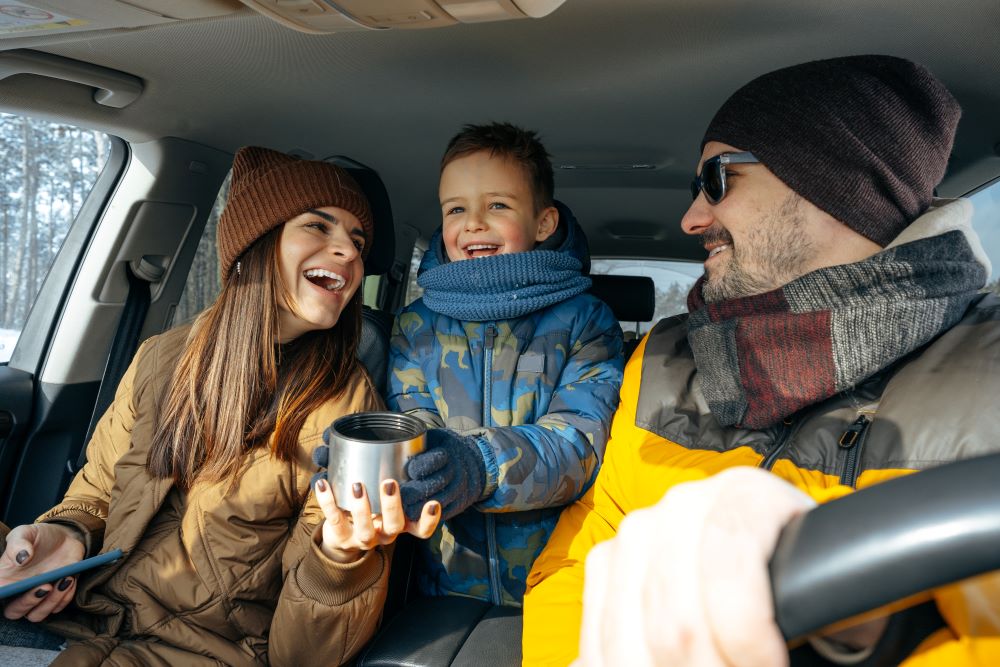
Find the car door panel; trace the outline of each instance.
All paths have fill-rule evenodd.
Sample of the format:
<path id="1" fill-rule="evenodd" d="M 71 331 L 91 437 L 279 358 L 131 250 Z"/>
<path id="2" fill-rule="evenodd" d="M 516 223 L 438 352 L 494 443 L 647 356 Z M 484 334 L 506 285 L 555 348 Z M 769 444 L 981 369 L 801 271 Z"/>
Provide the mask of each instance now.
<path id="1" fill-rule="evenodd" d="M 37 299 L 0 384 L 0 412 L 12 412 L 14 427 L 0 449 L 0 475 L 5 482 L 0 515 L 9 526 L 32 520 L 59 499 L 69 481 L 89 425 L 114 336 L 128 292 L 123 265 L 146 258 L 164 269 L 162 280 L 153 288 L 153 297 L 139 337 L 140 341 L 169 327 L 208 214 L 231 161 L 231 155 L 190 142 L 167 138 L 136 145 L 117 141 L 117 169 L 105 169 L 104 192 L 96 188 L 76 221 Z"/>

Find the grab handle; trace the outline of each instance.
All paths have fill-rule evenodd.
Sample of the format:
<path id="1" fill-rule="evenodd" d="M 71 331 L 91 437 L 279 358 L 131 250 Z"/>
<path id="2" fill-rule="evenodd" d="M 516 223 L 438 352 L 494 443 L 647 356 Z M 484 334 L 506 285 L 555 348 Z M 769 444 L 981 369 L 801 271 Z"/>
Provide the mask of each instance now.
<path id="1" fill-rule="evenodd" d="M 58 79 L 96 88 L 93 98 L 96 103 L 113 108 L 124 108 L 136 100 L 143 91 L 143 83 L 140 78 L 115 70 L 51 54 L 29 50 L 12 50 L 0 53 L 0 80 L 19 74 L 31 74 Z"/>

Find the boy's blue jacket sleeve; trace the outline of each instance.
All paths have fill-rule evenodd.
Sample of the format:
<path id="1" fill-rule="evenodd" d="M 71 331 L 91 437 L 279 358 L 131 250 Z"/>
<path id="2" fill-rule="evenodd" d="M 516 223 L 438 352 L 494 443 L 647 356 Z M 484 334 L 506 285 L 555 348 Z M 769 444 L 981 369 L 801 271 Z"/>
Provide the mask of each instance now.
<path id="1" fill-rule="evenodd" d="M 494 323 L 462 322 L 430 311 L 418 300 L 397 318 L 391 342 L 389 408 L 413 413 L 434 427 L 443 425 L 463 434 L 476 436 L 487 465 L 487 485 L 477 509 L 489 512 L 512 512 L 565 505 L 580 497 L 593 480 L 607 441 L 610 422 L 617 405 L 623 369 L 621 328 L 604 302 L 585 294 L 529 316 Z M 486 343 L 486 328 L 495 326 L 492 349 Z M 488 382 L 483 378 L 487 362 L 491 370 Z"/>
<path id="2" fill-rule="evenodd" d="M 418 328 L 422 328 L 423 320 L 417 315 L 411 315 L 404 310 L 394 321 L 390 342 L 389 381 L 387 407 L 393 411 L 410 413 L 424 421 L 429 428 L 443 427 L 445 423 L 440 415 L 421 362 L 421 350 L 414 348 L 407 330 L 411 335 L 417 332 L 413 326 L 401 327 L 401 323 L 416 324 Z M 429 350 L 424 350 L 424 357 Z"/>

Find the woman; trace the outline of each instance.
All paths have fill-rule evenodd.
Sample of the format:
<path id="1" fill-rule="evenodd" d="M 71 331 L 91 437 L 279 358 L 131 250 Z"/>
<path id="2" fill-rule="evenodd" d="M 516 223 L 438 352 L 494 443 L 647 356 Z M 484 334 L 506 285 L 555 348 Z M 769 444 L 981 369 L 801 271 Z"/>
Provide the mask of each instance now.
<path id="1" fill-rule="evenodd" d="M 88 460 L 61 503 L 34 523 L 10 531 L 0 562 L 0 584 L 45 571 L 118 547 L 127 555 L 117 563 L 84 575 L 79 587 L 73 577 L 48 584 L 6 603 L 7 619 L 48 620 L 47 628 L 73 640 L 52 664 L 281 664 L 342 663 L 373 635 L 385 594 L 388 569 L 387 545 L 403 530 L 427 538 L 437 524 L 441 506 L 428 502 L 418 522 L 404 519 L 396 481 L 387 480 L 379 490 L 384 515 L 373 520 L 363 487 L 351 516 L 337 510 L 330 486 L 321 479 L 310 494 L 311 451 L 321 440 L 323 428 L 340 415 L 381 408 L 381 402 L 356 357 L 364 258 L 372 239 L 372 216 L 362 192 L 348 174 L 332 164 L 300 160 L 264 148 L 241 148 L 234 161 L 230 197 L 217 228 L 218 251 L 224 282 L 219 298 L 191 325 L 175 329 L 144 342 L 88 446 Z"/>

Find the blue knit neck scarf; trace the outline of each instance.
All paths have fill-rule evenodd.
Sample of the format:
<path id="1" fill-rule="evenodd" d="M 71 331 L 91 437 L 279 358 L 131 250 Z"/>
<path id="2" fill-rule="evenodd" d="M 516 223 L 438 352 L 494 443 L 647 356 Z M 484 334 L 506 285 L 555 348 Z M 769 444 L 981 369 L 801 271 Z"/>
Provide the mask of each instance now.
<path id="1" fill-rule="evenodd" d="M 455 261 L 437 265 L 422 272 L 418 278 L 418 284 L 424 289 L 423 302 L 432 311 L 464 321 L 484 321 L 516 318 L 553 305 L 582 293 L 590 288 L 591 280 L 581 274 L 582 266 L 580 260 L 563 252 L 548 250 L 535 250 L 526 252 Z"/>

